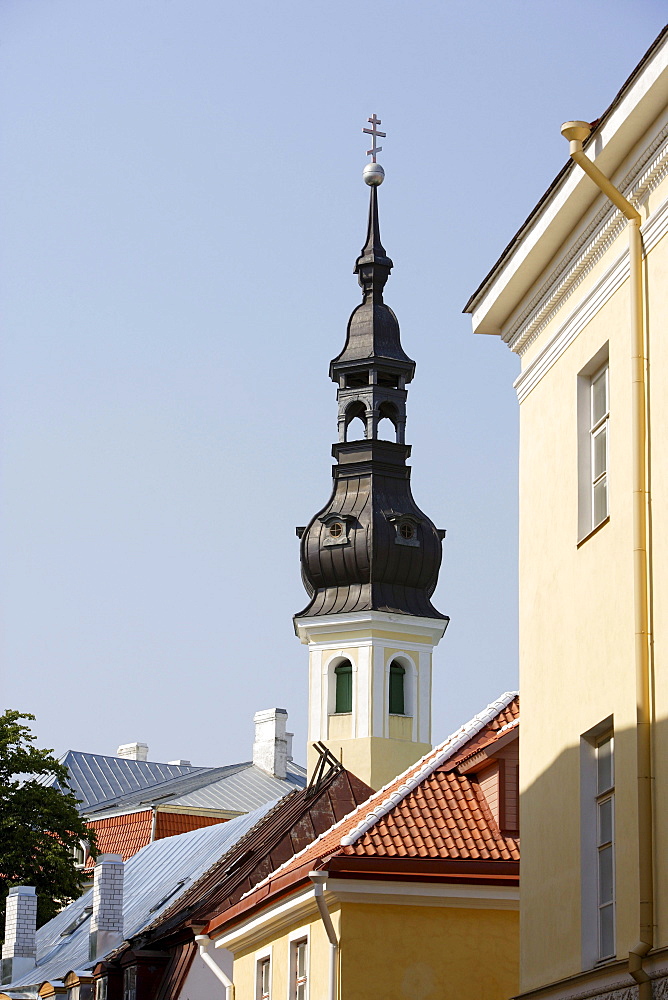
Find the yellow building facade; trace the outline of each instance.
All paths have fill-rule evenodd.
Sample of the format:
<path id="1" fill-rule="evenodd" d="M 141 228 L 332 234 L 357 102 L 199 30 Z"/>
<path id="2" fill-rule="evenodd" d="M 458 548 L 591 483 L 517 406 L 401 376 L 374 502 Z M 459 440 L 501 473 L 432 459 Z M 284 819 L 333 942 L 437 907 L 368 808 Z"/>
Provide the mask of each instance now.
<path id="1" fill-rule="evenodd" d="M 520 995 L 535 997 L 668 997 L 668 675 L 661 665 L 668 642 L 664 610 L 668 589 L 668 40 L 665 31 L 655 42 L 601 119 L 591 125 L 574 121 L 564 131 L 572 157 L 467 305 L 475 332 L 500 336 L 522 360 L 515 386 L 520 404 L 520 675 L 523 723 L 520 751 L 522 848 Z"/>
<path id="2" fill-rule="evenodd" d="M 516 772 L 519 708 L 516 693 L 503 695 L 453 735 L 259 883 L 237 903 L 210 921 L 198 940 L 208 948 L 222 949 L 233 956 L 232 986 L 236 1000 L 366 1000 L 377 995 L 393 1000 L 506 1000 L 518 989 L 519 859 L 516 800 Z"/>

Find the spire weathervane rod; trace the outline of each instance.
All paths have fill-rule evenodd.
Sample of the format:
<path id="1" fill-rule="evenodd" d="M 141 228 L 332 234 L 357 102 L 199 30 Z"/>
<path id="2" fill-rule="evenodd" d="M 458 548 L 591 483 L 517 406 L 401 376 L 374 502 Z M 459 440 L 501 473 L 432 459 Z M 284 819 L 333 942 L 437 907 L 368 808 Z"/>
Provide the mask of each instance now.
<path id="1" fill-rule="evenodd" d="M 368 134 L 372 136 L 372 148 L 367 151 L 367 155 L 372 155 L 372 163 L 376 163 L 376 154 L 382 151 L 382 147 L 376 145 L 377 138 L 386 138 L 386 133 L 378 131 L 377 126 L 383 123 L 374 113 L 372 117 L 368 118 L 368 122 L 372 125 L 371 129 L 367 128 L 363 128 L 363 133 Z"/>

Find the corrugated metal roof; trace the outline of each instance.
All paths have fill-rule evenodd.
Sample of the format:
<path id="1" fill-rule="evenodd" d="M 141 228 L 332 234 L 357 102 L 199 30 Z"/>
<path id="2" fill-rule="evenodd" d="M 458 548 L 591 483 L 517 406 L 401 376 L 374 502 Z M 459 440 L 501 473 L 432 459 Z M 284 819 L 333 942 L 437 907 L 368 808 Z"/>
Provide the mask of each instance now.
<path id="1" fill-rule="evenodd" d="M 71 789 L 82 804 L 80 811 L 84 812 L 104 801 L 128 794 L 183 775 L 206 773 L 212 769 L 137 760 L 70 750 L 59 760 L 68 768 Z M 48 777 L 43 783 L 61 788 L 60 784 Z"/>
<path id="2" fill-rule="evenodd" d="M 138 933 L 178 899 L 190 886 L 221 857 L 277 803 L 275 799 L 254 811 L 227 822 L 156 841 L 146 846 L 126 862 L 124 873 L 124 937 L 128 939 Z M 44 982 L 62 978 L 69 970 L 92 968 L 88 955 L 89 919 L 85 919 L 74 932 L 64 937 L 63 933 L 92 903 L 92 888 L 69 905 L 54 918 L 37 931 L 37 964 L 35 968 L 9 985 L 1 987 L 3 992 L 11 991 L 13 995 Z"/>
<path id="3" fill-rule="evenodd" d="M 278 779 L 249 762 L 217 768 L 202 769 L 195 774 L 190 774 L 166 780 L 147 788 L 97 804 L 94 809 L 87 810 L 86 815 L 93 819 L 99 819 L 103 814 L 121 809 L 130 810 L 155 804 L 204 809 L 217 809 L 235 812 L 244 812 L 257 807 L 268 800 L 282 796 L 295 789 L 304 788 L 306 781 L 306 770 L 290 761 L 286 779 Z"/>

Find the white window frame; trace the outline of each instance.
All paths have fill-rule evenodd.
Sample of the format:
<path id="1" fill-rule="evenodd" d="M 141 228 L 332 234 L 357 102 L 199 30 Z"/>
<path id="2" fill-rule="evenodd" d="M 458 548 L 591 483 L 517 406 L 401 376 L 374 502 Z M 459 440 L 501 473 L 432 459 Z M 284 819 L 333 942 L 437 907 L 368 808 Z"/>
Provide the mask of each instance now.
<path id="1" fill-rule="evenodd" d="M 311 956 L 310 941 L 310 927 L 304 926 L 290 933 L 288 941 L 289 952 L 287 1000 L 297 1000 L 297 948 L 303 942 L 306 946 L 306 971 L 304 1000 L 309 1000 L 310 988 L 310 960 Z"/>
<path id="2" fill-rule="evenodd" d="M 595 747 L 597 766 L 596 824 L 597 828 L 597 919 L 598 961 L 604 961 L 614 958 L 616 953 L 615 942 L 616 933 L 615 878 L 615 786 L 614 763 L 614 734 L 610 732 L 598 740 Z M 603 787 L 600 783 L 600 772 L 598 766 L 600 748 L 609 743 L 610 747 L 611 780 L 609 786 Z M 609 851 L 611 859 L 610 888 L 610 899 L 602 897 L 601 877 L 603 852 Z M 606 949 L 602 943 L 603 927 L 603 910 L 610 910 L 612 915 L 611 926 L 611 945 Z M 601 823 L 602 807 L 610 802 L 610 835 L 604 839 L 601 832 Z"/>
<path id="3" fill-rule="evenodd" d="M 256 1000 L 271 1000 L 273 988 L 273 973 L 272 948 L 270 947 L 255 953 L 255 996 Z M 262 970 L 265 963 L 268 963 L 269 971 L 269 986 L 268 993 L 263 993 Z"/>
<path id="4" fill-rule="evenodd" d="M 582 970 L 588 970 L 614 959 L 616 942 L 615 837 L 615 787 L 614 732 L 613 717 L 609 716 L 580 737 L 580 758 L 581 924 Z M 611 784 L 607 787 L 601 787 L 599 780 L 599 748 L 612 739 Z M 611 849 L 611 898 L 603 899 L 601 890 L 602 852 Z M 602 912 L 607 909 L 612 909 L 612 923 L 610 948 L 602 948 Z M 608 801 L 612 803 L 610 813 L 611 839 L 601 840 L 601 806 Z"/>
<path id="5" fill-rule="evenodd" d="M 595 528 L 609 516 L 609 492 L 608 488 L 609 422 L 610 411 L 609 394 L 609 366 L 608 361 L 595 373 L 591 376 L 589 387 L 590 433 L 590 489 L 591 531 Z M 595 386 L 603 380 L 605 392 L 605 405 L 603 413 L 595 418 L 594 410 Z M 596 440 L 603 436 L 605 440 L 605 450 L 603 468 L 597 471 L 596 466 Z M 596 513 L 596 488 L 604 485 L 605 491 L 605 510 L 597 518 Z"/>
<path id="6" fill-rule="evenodd" d="M 610 518 L 610 478 L 610 393 L 609 348 L 607 342 L 578 374 L 577 383 L 578 500 L 577 517 L 577 535 L 579 545 Z M 605 379 L 606 391 L 606 411 L 593 420 L 593 386 L 603 375 Z M 595 439 L 605 433 L 605 468 L 597 473 L 594 467 Z M 601 517 L 595 519 L 594 488 L 604 482 L 606 491 L 606 511 Z"/>

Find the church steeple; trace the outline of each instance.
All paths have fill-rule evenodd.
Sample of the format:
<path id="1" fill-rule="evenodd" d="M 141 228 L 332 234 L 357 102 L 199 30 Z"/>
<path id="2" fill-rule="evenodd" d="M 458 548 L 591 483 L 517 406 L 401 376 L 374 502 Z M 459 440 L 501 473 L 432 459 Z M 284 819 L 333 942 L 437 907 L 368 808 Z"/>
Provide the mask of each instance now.
<path id="1" fill-rule="evenodd" d="M 311 700 L 309 741 L 323 740 L 337 756 L 347 752 L 346 766 L 374 787 L 410 764 L 430 747 L 431 648 L 440 640 L 449 620 L 430 603 L 438 579 L 443 534 L 417 506 L 410 490 L 409 445 L 405 444 L 407 385 L 413 378 L 415 365 L 402 348 L 398 320 L 382 296 L 393 264 L 381 243 L 377 191 L 385 175 L 376 158 L 377 117 L 372 117 L 372 162 L 365 167 L 364 178 L 371 188 L 367 239 L 354 267 L 364 296 L 350 317 L 344 349 L 330 364 L 330 376 L 338 385 L 338 443 L 334 445 L 333 491 L 329 501 L 304 530 L 300 528 L 302 577 L 310 599 L 306 608 L 294 618 L 297 635 L 311 647 Z M 341 649 L 322 666 L 323 635 Z M 343 696 L 342 683 L 350 686 L 350 698 Z"/>

